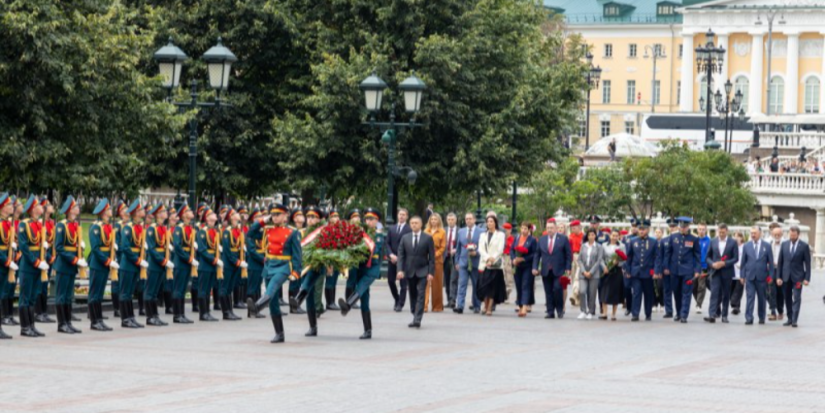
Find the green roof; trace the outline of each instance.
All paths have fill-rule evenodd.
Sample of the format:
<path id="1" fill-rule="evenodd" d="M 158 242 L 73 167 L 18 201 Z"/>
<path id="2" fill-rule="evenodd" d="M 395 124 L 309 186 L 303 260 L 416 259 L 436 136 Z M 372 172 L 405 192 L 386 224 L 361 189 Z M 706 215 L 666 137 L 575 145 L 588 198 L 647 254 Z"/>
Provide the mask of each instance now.
<path id="1" fill-rule="evenodd" d="M 659 5 L 672 5 L 674 9 L 684 5 L 701 3 L 711 0 L 543 0 L 544 7 L 553 12 L 564 15 L 566 22 L 570 25 L 640 24 L 666 24 L 682 22 L 682 15 L 677 13 L 669 14 L 660 14 Z"/>

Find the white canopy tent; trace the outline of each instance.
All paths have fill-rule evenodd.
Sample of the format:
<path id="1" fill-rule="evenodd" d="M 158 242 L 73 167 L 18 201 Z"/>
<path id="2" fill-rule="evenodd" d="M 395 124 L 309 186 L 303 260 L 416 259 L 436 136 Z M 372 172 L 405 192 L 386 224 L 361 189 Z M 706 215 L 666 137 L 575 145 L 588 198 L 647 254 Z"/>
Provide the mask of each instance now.
<path id="1" fill-rule="evenodd" d="M 624 133 L 619 133 L 602 138 L 591 146 L 585 153 L 585 157 L 609 157 L 608 145 L 615 139 L 616 143 L 616 157 L 651 157 L 656 156 L 658 152 L 658 148 L 654 145 L 637 136 Z"/>

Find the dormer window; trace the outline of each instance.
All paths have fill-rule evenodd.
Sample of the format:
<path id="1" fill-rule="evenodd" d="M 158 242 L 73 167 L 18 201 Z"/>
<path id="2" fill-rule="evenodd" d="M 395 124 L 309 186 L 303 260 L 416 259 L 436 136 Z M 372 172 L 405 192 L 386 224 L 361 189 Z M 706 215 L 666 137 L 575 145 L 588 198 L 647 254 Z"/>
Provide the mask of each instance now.
<path id="1" fill-rule="evenodd" d="M 604 17 L 609 18 L 616 18 L 623 17 L 627 15 L 635 9 L 635 6 L 614 1 L 606 3 L 603 7 Z"/>
<path id="2" fill-rule="evenodd" d="M 668 2 L 662 2 L 657 4 L 657 16 L 671 16 L 675 15 L 676 4 Z"/>
<path id="3" fill-rule="evenodd" d="M 606 5 L 604 9 L 604 15 L 607 17 L 617 17 L 621 15 L 620 9 L 619 6 L 615 5 Z"/>

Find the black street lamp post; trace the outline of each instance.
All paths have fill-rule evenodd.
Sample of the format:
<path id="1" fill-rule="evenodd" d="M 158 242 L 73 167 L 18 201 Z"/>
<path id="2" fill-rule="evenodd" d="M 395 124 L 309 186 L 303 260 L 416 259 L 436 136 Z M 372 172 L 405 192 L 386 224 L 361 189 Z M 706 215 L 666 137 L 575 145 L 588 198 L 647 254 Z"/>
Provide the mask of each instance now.
<path id="1" fill-rule="evenodd" d="M 726 50 L 722 47 L 716 47 L 713 42 L 715 35 L 710 29 L 706 35 L 707 41 L 705 46 L 700 46 L 695 49 L 697 68 L 698 72 L 705 72 L 706 78 L 706 93 L 707 101 L 700 97 L 700 108 L 704 106 L 706 113 L 706 136 L 705 149 L 709 149 L 714 150 L 719 149 L 721 145 L 714 139 L 711 133 L 712 91 L 712 76 L 714 72 L 721 74 Z"/>
<path id="2" fill-rule="evenodd" d="M 590 93 L 592 89 L 598 89 L 602 70 L 599 66 L 594 67 L 592 63 L 593 59 L 593 55 L 588 51 L 585 56 L 587 60 L 588 68 L 583 72 L 588 86 L 587 89 L 586 110 L 585 123 L 585 151 L 589 150 L 590 112 Z"/>
<path id="3" fill-rule="evenodd" d="M 724 86 L 725 93 L 724 97 L 718 89 L 714 96 L 716 105 L 716 109 L 724 123 L 725 128 L 724 133 L 724 150 L 729 153 L 731 152 L 733 127 L 733 123 L 736 119 L 735 117 L 738 113 L 740 122 L 744 120 L 744 111 L 740 108 L 743 97 L 741 91 L 737 91 L 734 95 L 733 101 L 731 98 L 732 84 L 729 79 Z"/>
<path id="4" fill-rule="evenodd" d="M 221 100 L 221 93 L 227 91 L 232 64 L 237 61 L 237 57 L 227 48 L 222 45 L 222 40 L 219 36 L 216 45 L 209 49 L 201 58 L 207 63 L 208 74 L 210 87 L 216 91 L 216 97 L 214 102 L 204 102 L 198 101 L 198 92 L 197 81 L 191 80 L 190 102 L 172 102 L 173 91 L 180 85 L 180 76 L 183 64 L 188 58 L 186 54 L 172 42 L 171 36 L 168 44 L 154 53 L 153 57 L 159 66 L 160 74 L 163 78 L 162 85 L 168 92 L 167 101 L 171 102 L 183 112 L 200 108 L 231 106 Z M 189 175 L 188 204 L 192 211 L 196 210 L 196 168 L 198 127 L 197 116 L 193 116 L 189 122 L 190 131 L 189 138 Z"/>
<path id="5" fill-rule="evenodd" d="M 360 89 L 364 92 L 366 107 L 370 114 L 369 120 L 363 124 L 383 131 L 382 139 L 388 146 L 388 170 L 387 193 L 388 202 L 385 220 L 386 225 L 393 225 L 397 209 L 397 200 L 395 194 L 395 176 L 406 176 L 407 180 L 413 185 L 417 178 L 417 172 L 408 166 L 396 166 L 395 155 L 395 145 L 398 132 L 422 126 L 414 120 L 420 109 L 421 102 L 426 86 L 414 73 L 402 82 L 398 86 L 403 95 L 406 112 L 411 113 L 411 120 L 407 123 L 396 122 L 396 104 L 392 102 L 390 111 L 389 122 L 376 122 L 376 114 L 381 108 L 382 100 L 387 84 L 374 73 L 360 83 Z"/>

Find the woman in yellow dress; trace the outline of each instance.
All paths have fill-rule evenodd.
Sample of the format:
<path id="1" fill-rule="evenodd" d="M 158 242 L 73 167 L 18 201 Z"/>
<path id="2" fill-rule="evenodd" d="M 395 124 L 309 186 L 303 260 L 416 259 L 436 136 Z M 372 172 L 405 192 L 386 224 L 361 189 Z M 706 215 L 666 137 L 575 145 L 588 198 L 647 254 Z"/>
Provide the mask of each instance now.
<path id="1" fill-rule="evenodd" d="M 442 217 L 437 213 L 433 212 L 430 217 L 426 226 L 425 232 L 432 236 L 435 250 L 435 255 L 436 259 L 435 266 L 436 270 L 432 281 L 428 281 L 427 286 L 427 291 L 425 297 L 424 311 L 427 312 L 430 306 L 430 302 L 432 302 L 432 312 L 443 312 L 443 268 L 444 256 L 446 248 L 446 233 L 443 227 Z"/>

